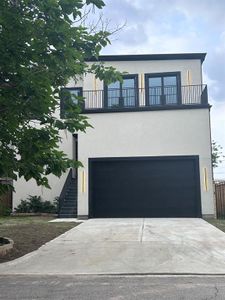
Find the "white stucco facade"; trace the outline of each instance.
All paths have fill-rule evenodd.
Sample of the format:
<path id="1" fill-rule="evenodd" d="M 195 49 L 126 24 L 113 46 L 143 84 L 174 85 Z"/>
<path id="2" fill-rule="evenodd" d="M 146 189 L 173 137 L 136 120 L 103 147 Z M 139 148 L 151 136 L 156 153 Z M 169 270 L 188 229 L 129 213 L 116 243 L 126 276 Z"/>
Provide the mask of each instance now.
<path id="1" fill-rule="evenodd" d="M 126 72 L 129 74 L 138 74 L 138 85 L 140 88 L 144 88 L 144 75 L 150 73 L 180 72 L 181 76 L 181 85 L 197 85 L 202 84 L 202 72 L 201 61 L 197 59 L 191 59 L 187 60 L 181 59 L 183 60 L 172 60 L 142 61 L 115 61 L 105 62 L 105 66 L 111 66 L 115 67 L 118 71 L 122 72 Z M 67 87 L 72 87 L 76 86 L 81 87 L 85 90 L 103 90 L 103 82 L 98 79 L 95 79 L 95 76 L 92 74 L 88 74 L 84 77 L 83 81 L 81 80 L 75 83 L 75 82 L 72 78 Z"/>
<path id="2" fill-rule="evenodd" d="M 88 216 L 89 212 L 88 177 L 88 158 L 116 157 L 168 156 L 176 156 L 195 155 L 199 156 L 200 183 L 202 215 L 214 215 L 215 212 L 213 196 L 211 153 L 210 118 L 209 108 L 191 108 L 189 109 L 178 109 L 147 111 L 142 111 L 95 113 L 88 114 L 89 122 L 94 128 L 88 128 L 87 133 L 78 133 L 78 158 L 82 163 L 84 167 L 78 170 L 78 216 Z M 106 64 L 114 67 L 120 71 L 125 71 L 130 74 L 138 74 L 138 87 L 144 89 L 145 87 L 145 74 L 153 73 L 180 72 L 181 85 L 202 85 L 202 68 L 200 59 L 171 59 L 169 60 L 121 61 L 114 61 L 106 62 Z M 25 198 L 29 195 L 41 195 L 44 199 L 53 201 L 55 197 L 59 196 L 65 181 L 67 174 L 64 174 L 60 179 L 53 176 L 49 176 L 49 182 L 52 190 L 44 188 L 37 187 L 34 181 L 26 182 L 22 179 L 14 183 L 15 189 L 13 204 L 15 208 L 19 203 L 21 198 Z M 100 80 L 96 80 L 93 74 L 87 74 L 83 79 L 76 82 L 72 78 L 67 87 L 80 87 L 84 90 L 102 90 L 104 86 Z M 74 157 L 73 148 L 73 138 L 71 133 L 62 132 L 62 142 L 60 147 L 70 158 Z"/>
<path id="3" fill-rule="evenodd" d="M 209 109 L 189 109 L 184 110 L 155 111 L 119 113 L 93 114 L 89 115 L 93 129 L 88 129 L 87 134 L 79 134 L 79 160 L 83 162 L 84 168 L 79 170 L 78 183 L 78 215 L 88 215 L 88 158 L 111 157 L 160 156 L 174 156 L 195 155 L 199 155 L 202 210 L 202 215 L 214 215 L 214 210 L 211 159 L 211 149 L 209 115 Z M 207 187 L 205 184 L 204 173 L 206 168 L 207 180 Z M 83 178 L 85 178 L 85 189 L 82 190 Z"/>
<path id="4" fill-rule="evenodd" d="M 21 199 L 25 199 L 30 195 L 35 196 L 33 195 L 41 196 L 45 200 L 54 201 L 55 197 L 58 197 L 60 194 L 67 176 L 67 172 L 59 178 L 53 175 L 49 175 L 48 178 L 51 189 L 45 188 L 46 187 L 37 186 L 36 182 L 33 179 L 26 182 L 24 178 L 20 178 L 16 181 L 14 181 L 14 187 L 15 191 L 13 194 L 13 208 L 17 207 L 21 200 Z M 61 132 L 62 143 L 60 143 L 60 150 L 64 151 L 70 158 L 73 158 L 73 139 L 72 134 L 66 131 Z"/>

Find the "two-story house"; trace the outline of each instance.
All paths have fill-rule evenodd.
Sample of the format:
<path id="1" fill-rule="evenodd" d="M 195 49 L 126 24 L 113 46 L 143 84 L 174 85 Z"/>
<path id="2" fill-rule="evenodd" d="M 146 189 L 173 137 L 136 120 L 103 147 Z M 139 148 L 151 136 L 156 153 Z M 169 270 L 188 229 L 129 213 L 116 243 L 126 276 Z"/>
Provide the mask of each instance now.
<path id="1" fill-rule="evenodd" d="M 41 195 L 48 200 L 60 195 L 60 217 L 77 216 L 81 218 L 134 217 L 191 217 L 214 216 L 214 209 L 212 175 L 210 122 L 210 105 L 208 104 L 207 87 L 202 81 L 202 64 L 205 58 L 205 53 L 181 54 L 118 55 L 100 56 L 99 60 L 117 68 L 117 70 L 127 72 L 122 83 L 116 82 L 109 85 L 95 78 L 93 74 L 88 74 L 80 82 L 76 83 L 72 80 L 67 87 L 71 93 L 84 96 L 85 102 L 83 113 L 89 117 L 89 123 L 94 127 L 88 129 L 86 133 L 64 134 L 61 147 L 68 155 L 81 161 L 84 167 L 77 170 L 71 170 L 59 179 L 53 176 L 48 177 L 53 189 L 43 191 L 33 183 L 24 183 L 23 179 L 15 183 L 16 192 L 14 196 L 14 205 L 18 204 L 21 198 L 25 198 L 27 194 Z"/>

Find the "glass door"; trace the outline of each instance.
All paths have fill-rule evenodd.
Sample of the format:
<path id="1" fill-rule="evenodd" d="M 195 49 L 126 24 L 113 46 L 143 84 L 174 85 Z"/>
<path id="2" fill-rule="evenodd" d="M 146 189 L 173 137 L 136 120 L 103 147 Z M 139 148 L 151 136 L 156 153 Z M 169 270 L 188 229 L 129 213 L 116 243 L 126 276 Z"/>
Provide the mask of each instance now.
<path id="1" fill-rule="evenodd" d="M 137 103 L 138 94 L 137 83 L 137 75 L 126 75 L 124 76 L 123 77 L 123 82 L 121 83 L 117 81 L 106 86 L 105 87 L 106 106 L 111 108 L 122 107 L 135 107 Z"/>
<path id="2" fill-rule="evenodd" d="M 178 103 L 179 95 L 179 91 L 180 87 L 178 83 L 179 82 L 178 77 L 179 77 L 179 73 L 162 73 L 160 74 L 146 74 L 147 78 L 146 82 L 147 88 L 147 95 L 148 104 L 151 105 L 163 105 L 167 104 L 169 105 L 176 104 Z"/>

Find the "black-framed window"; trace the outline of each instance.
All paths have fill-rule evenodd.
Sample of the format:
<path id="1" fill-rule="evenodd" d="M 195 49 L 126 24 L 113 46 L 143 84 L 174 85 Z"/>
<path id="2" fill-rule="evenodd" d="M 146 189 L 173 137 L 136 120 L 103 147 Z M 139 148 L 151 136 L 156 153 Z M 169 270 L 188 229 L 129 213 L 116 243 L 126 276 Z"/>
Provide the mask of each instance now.
<path id="1" fill-rule="evenodd" d="M 62 88 L 60 92 L 60 117 L 63 118 L 69 118 L 69 111 L 70 103 L 69 99 L 71 99 L 73 104 L 78 104 L 79 102 L 77 97 L 78 97 L 82 96 L 83 92 L 82 88 L 80 87 L 73 87 L 71 88 Z M 71 94 L 71 98 L 69 97 Z"/>
<path id="2" fill-rule="evenodd" d="M 165 73 L 155 73 L 145 74 L 146 97 L 147 101 L 147 105 L 153 106 L 156 105 L 172 105 L 181 103 L 181 89 L 180 72 L 169 72 Z"/>
<path id="3" fill-rule="evenodd" d="M 127 107 L 133 107 L 138 106 L 138 75 L 136 74 L 131 74 L 127 75 L 123 75 L 123 81 L 122 83 L 118 81 L 115 82 L 108 85 L 104 84 L 104 106 L 108 108 Z"/>

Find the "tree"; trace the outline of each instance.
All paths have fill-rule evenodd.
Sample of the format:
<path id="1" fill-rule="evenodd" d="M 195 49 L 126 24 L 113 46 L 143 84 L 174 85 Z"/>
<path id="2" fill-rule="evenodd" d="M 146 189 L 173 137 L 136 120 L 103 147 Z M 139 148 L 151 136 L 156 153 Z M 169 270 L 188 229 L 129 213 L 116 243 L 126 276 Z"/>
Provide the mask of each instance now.
<path id="1" fill-rule="evenodd" d="M 212 141 L 212 162 L 213 168 L 219 167 L 217 166 L 222 162 L 222 158 L 224 158 L 224 156 L 222 150 L 223 150 L 222 146 L 217 143 L 218 142 Z"/>
<path id="2" fill-rule="evenodd" d="M 59 108 L 61 87 L 66 86 L 70 77 L 77 79 L 82 75 L 91 72 L 98 78 L 107 82 L 121 80 L 121 74 L 111 67 L 106 67 L 102 64 L 97 62 L 90 66 L 85 62 L 92 57 L 98 58 L 101 49 L 109 43 L 110 32 L 106 30 L 90 30 L 81 21 L 86 7 L 92 6 L 101 9 L 104 5 L 103 0 L 1 0 L 0 9 L 0 177 L 8 177 L 15 180 L 23 176 L 27 181 L 34 178 L 38 184 L 49 188 L 47 175 L 52 174 L 59 176 L 70 167 L 79 167 L 81 163 L 73 161 L 66 156 L 63 152 L 59 150 L 60 130 L 67 130 L 71 132 L 84 131 L 90 125 L 86 117 L 81 114 L 82 97 L 77 97 L 78 103 L 74 102 L 69 93 L 66 98 L 66 105 L 68 112 L 64 121 L 56 116 L 56 112 Z M 6 186 L 0 185 L 0 191 L 4 192 Z"/>

